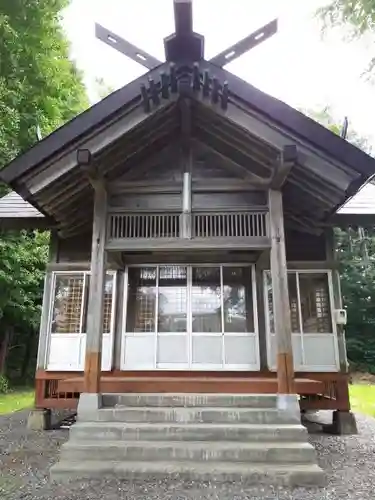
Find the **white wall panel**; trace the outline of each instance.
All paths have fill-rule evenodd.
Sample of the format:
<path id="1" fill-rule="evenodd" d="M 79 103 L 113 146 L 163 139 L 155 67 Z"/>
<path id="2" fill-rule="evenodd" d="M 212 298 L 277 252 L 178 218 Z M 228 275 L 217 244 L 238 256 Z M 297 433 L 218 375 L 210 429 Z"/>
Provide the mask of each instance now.
<path id="1" fill-rule="evenodd" d="M 224 335 L 225 359 L 225 365 L 238 365 L 242 368 L 247 367 L 254 370 L 259 369 L 259 353 L 257 340 L 255 335 L 234 335 Z"/>
<path id="2" fill-rule="evenodd" d="M 50 339 L 49 352 L 47 366 L 47 370 L 66 371 L 74 371 L 79 370 L 80 346 L 80 334 L 51 334 Z"/>
<path id="3" fill-rule="evenodd" d="M 136 370 L 149 369 L 155 369 L 155 340 L 154 336 L 137 334 L 137 336 L 127 336 L 124 338 L 123 355 L 122 369 Z"/>
<path id="4" fill-rule="evenodd" d="M 304 349 L 306 366 L 309 366 L 312 371 L 337 371 L 336 350 L 336 340 L 334 334 L 304 334 Z"/>

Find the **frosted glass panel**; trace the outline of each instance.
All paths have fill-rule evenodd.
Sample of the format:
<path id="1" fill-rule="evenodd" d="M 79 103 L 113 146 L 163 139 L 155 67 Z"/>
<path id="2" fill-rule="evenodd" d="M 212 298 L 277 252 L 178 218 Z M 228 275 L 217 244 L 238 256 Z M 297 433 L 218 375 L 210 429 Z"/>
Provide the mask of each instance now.
<path id="1" fill-rule="evenodd" d="M 124 355 L 125 359 L 124 358 L 125 365 L 127 369 L 149 369 L 154 368 L 155 344 L 155 338 L 152 336 L 134 336 L 134 337 L 125 337 Z"/>
<path id="2" fill-rule="evenodd" d="M 304 345 L 306 364 L 316 367 L 329 367 L 336 368 L 335 349 L 335 339 L 334 335 L 316 334 L 318 335 L 304 335 Z"/>
<path id="3" fill-rule="evenodd" d="M 174 363 L 179 364 L 188 362 L 188 352 L 187 335 L 179 336 L 181 335 L 176 335 L 172 336 L 168 335 L 159 335 L 158 338 L 158 344 L 157 359 L 158 363 Z"/>
<path id="4" fill-rule="evenodd" d="M 222 364 L 222 336 L 204 336 L 198 335 L 192 337 L 192 357 L 193 363 L 206 364 Z"/>
<path id="5" fill-rule="evenodd" d="M 60 334 L 52 334 L 50 340 L 49 355 L 47 367 L 48 369 L 63 370 L 79 370 L 80 344 L 80 336 L 71 334 Z"/>
<path id="6" fill-rule="evenodd" d="M 225 336 L 224 340 L 225 348 L 225 364 L 230 364 L 253 365 L 257 363 L 257 354 L 255 338 L 254 336 Z"/>

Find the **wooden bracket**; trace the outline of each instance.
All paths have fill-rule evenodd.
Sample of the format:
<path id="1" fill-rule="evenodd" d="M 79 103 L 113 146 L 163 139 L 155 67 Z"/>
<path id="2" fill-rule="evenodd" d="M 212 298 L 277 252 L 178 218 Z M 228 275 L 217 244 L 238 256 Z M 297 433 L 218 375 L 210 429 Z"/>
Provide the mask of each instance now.
<path id="1" fill-rule="evenodd" d="M 284 184 L 292 168 L 297 161 L 298 155 L 297 147 L 294 145 L 285 145 L 280 155 L 279 160 L 277 164 L 274 172 L 270 181 L 270 189 L 280 190 Z"/>
<path id="2" fill-rule="evenodd" d="M 105 189 L 105 181 L 104 177 L 97 167 L 93 161 L 91 153 L 88 149 L 77 149 L 77 162 L 81 170 L 85 175 L 89 181 L 92 187 L 96 190 L 100 190 Z"/>

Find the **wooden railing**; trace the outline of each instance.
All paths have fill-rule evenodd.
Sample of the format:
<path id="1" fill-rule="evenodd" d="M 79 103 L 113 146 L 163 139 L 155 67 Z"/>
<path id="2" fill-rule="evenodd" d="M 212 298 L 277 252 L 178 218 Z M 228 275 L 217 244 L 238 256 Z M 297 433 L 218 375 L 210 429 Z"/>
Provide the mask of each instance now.
<path id="1" fill-rule="evenodd" d="M 246 212 L 222 212 L 218 213 L 208 212 L 192 212 L 191 217 L 191 238 L 264 238 L 268 237 L 268 213 L 264 211 L 248 211 Z M 108 223 L 108 240 L 131 239 L 146 239 L 177 238 L 181 237 L 181 225 L 180 220 L 181 214 L 177 213 L 110 213 Z"/>
<path id="2" fill-rule="evenodd" d="M 197 237 L 202 238 L 206 237 L 211 238 L 219 237 L 232 238 L 246 238 L 267 237 L 267 212 L 234 212 L 232 213 L 224 212 L 222 213 L 193 213 L 193 222 L 192 226 L 193 232 L 193 237 Z"/>
<path id="3" fill-rule="evenodd" d="M 109 219 L 109 228 L 108 237 L 111 239 L 142 239 L 165 238 L 177 238 L 180 234 L 180 214 L 174 213 L 151 214 L 147 213 L 130 214 L 110 214 Z"/>

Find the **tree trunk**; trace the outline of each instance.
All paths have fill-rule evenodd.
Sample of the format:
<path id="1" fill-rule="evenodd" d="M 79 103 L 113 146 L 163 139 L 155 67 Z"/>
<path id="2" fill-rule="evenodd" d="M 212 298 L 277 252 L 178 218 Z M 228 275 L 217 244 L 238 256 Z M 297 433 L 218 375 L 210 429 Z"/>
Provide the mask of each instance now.
<path id="1" fill-rule="evenodd" d="M 12 333 L 10 327 L 6 328 L 3 336 L 0 342 L 0 375 L 5 375 L 6 364 L 6 360 L 8 355 L 11 339 Z"/>
<path id="2" fill-rule="evenodd" d="M 21 380 L 25 380 L 27 376 L 27 372 L 29 367 L 32 350 L 34 346 L 34 342 L 36 334 L 36 332 L 32 331 L 28 337 L 26 342 L 24 354 L 20 373 Z"/>

